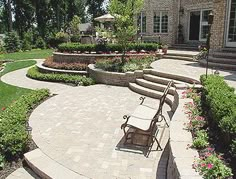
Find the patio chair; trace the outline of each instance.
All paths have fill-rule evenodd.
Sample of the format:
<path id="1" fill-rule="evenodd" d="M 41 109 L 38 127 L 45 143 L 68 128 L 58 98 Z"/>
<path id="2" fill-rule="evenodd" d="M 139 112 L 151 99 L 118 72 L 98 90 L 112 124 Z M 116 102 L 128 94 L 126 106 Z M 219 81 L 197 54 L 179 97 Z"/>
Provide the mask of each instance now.
<path id="1" fill-rule="evenodd" d="M 147 147 L 150 142 L 154 142 L 154 139 L 157 143 L 157 151 L 159 147 L 161 151 L 162 149 L 156 137 L 156 136 L 158 132 L 157 122 L 161 122 L 163 120 L 167 123 L 166 119 L 162 113 L 162 109 L 165 102 L 165 99 L 168 93 L 168 91 L 173 82 L 174 81 L 170 81 L 167 86 L 161 98 L 160 97 L 159 105 L 157 110 L 153 108 L 143 105 L 139 105 L 136 109 L 132 115 L 124 115 L 123 118 L 127 121 L 121 125 L 121 129 L 124 131 L 125 143 L 130 139 L 132 144 L 134 135 L 143 135 L 148 137 Z M 143 104 L 143 101 L 140 103 Z"/>

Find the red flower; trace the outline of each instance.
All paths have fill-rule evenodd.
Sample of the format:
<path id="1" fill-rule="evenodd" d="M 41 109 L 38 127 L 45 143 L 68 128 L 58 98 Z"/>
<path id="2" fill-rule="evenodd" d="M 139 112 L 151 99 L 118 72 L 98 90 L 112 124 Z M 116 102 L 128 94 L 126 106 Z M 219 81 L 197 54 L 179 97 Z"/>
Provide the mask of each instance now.
<path id="1" fill-rule="evenodd" d="M 207 167 L 209 169 L 213 168 L 213 164 L 208 164 Z"/>
<path id="2" fill-rule="evenodd" d="M 7 107 L 2 107 L 2 111 L 4 111 L 6 108 Z"/>

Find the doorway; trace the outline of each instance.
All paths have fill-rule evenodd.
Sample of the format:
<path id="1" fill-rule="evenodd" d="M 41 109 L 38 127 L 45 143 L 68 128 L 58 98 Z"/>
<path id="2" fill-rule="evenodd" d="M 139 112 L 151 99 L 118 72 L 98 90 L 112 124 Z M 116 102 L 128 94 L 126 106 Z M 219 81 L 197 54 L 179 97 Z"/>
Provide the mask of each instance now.
<path id="1" fill-rule="evenodd" d="M 197 41 L 199 40 L 200 26 L 200 20 L 201 16 L 200 15 L 200 11 L 193 11 L 191 12 L 190 13 L 190 20 L 189 35 L 189 40 L 197 40 Z"/>

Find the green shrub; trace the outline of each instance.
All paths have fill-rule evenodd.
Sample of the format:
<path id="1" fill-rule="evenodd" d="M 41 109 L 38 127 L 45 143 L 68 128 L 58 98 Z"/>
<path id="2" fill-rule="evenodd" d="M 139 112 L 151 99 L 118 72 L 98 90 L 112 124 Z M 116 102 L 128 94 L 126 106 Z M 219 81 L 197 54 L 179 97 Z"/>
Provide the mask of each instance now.
<path id="1" fill-rule="evenodd" d="M 44 81 L 59 82 L 68 83 L 72 83 L 78 85 L 86 86 L 93 85 L 95 83 L 93 79 L 85 77 L 86 76 L 75 75 L 65 74 L 47 73 L 41 73 L 39 72 L 37 67 L 33 67 L 29 69 L 27 73 L 27 76 L 31 78 Z"/>
<path id="2" fill-rule="evenodd" d="M 194 138 L 192 147 L 196 148 L 197 149 L 202 149 L 206 148 L 209 144 L 208 139 L 209 141 L 209 138 L 207 132 L 204 130 L 198 130 L 200 131 L 196 131 L 196 137 Z"/>
<path id="3" fill-rule="evenodd" d="M 22 43 L 22 50 L 25 51 L 33 49 L 32 48 L 31 44 L 30 43 L 27 39 L 24 39 Z"/>
<path id="4" fill-rule="evenodd" d="M 0 54 L 5 53 L 5 49 L 3 45 L 0 43 Z"/>
<path id="5" fill-rule="evenodd" d="M 94 51 L 98 52 L 100 51 L 105 53 L 110 52 L 116 52 L 114 51 L 122 52 L 122 48 L 121 45 L 117 44 L 96 44 L 98 45 L 88 44 L 70 43 L 63 43 L 58 46 L 58 50 L 62 52 L 71 52 L 78 51 L 83 52 L 87 51 L 89 52 Z M 134 50 L 138 52 L 139 52 L 142 50 L 148 51 L 148 52 L 157 50 L 158 44 L 148 44 L 150 43 L 134 44 L 135 43 L 127 45 L 127 50 L 129 51 Z"/>
<path id="6" fill-rule="evenodd" d="M 232 156 L 236 157 L 236 140 L 235 138 L 232 142 L 231 147 L 231 152 Z"/>
<path id="7" fill-rule="evenodd" d="M 11 32 L 9 32 L 4 39 L 5 47 L 5 48 L 8 53 L 17 52 L 20 50 L 20 46 L 21 46 L 19 37 L 17 33 L 13 31 Z"/>
<path id="8" fill-rule="evenodd" d="M 44 49 L 46 48 L 46 44 L 42 37 L 38 37 L 35 44 L 37 48 Z"/>
<path id="9" fill-rule="evenodd" d="M 41 89 L 43 90 L 37 90 L 30 93 L 21 97 L 11 105 L 5 109 L 5 110 L 0 113 L 0 153 L 4 155 L 5 157 L 10 158 L 16 156 L 20 156 L 24 152 L 26 151 L 28 146 L 28 142 L 30 138 L 26 130 L 26 126 L 27 118 L 29 114 L 29 112 L 43 100 L 49 96 L 49 91 L 45 89 Z"/>
<path id="10" fill-rule="evenodd" d="M 232 147 L 232 142 L 235 137 L 236 133 L 236 96 L 234 92 L 234 88 L 229 87 L 222 77 L 215 75 L 208 75 L 208 78 L 204 77 L 206 76 L 201 76 L 201 81 L 204 87 L 203 90 L 203 102 L 204 106 L 208 112 L 209 117 L 213 122 L 213 124 L 217 126 L 220 131 L 216 134 L 222 138 L 222 141 L 225 146 L 225 148 L 230 148 L 230 144 Z"/>
<path id="11" fill-rule="evenodd" d="M 80 35 L 78 34 L 74 35 L 72 35 L 71 38 L 71 42 L 74 43 L 79 43 L 81 39 Z"/>
<path id="12" fill-rule="evenodd" d="M 4 168 L 5 163 L 5 159 L 3 155 L 1 153 L 0 156 L 0 170 Z"/>
<path id="13" fill-rule="evenodd" d="M 142 58 L 127 58 L 127 60 L 123 66 L 120 58 L 110 59 L 108 59 L 98 60 L 95 65 L 96 68 L 103 69 L 104 71 L 119 72 L 126 72 L 130 71 L 141 70 L 147 68 L 151 68 L 150 65 L 154 60 L 153 58 L 149 57 L 144 57 L 146 58 L 140 57 Z"/>
<path id="14" fill-rule="evenodd" d="M 59 43 L 65 43 L 69 41 L 70 37 L 68 33 L 63 32 L 59 32 L 55 35 L 57 36 L 55 36 Z"/>

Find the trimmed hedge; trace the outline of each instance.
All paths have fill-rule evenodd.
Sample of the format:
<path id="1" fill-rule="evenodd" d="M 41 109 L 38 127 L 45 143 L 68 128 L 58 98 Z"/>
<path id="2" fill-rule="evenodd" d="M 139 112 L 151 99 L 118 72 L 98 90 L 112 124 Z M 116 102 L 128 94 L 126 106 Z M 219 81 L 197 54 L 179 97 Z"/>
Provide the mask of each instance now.
<path id="1" fill-rule="evenodd" d="M 61 52 L 67 52 L 72 53 L 75 51 L 79 51 L 82 53 L 87 51 L 88 52 L 101 52 L 105 53 L 119 51 L 117 52 L 122 52 L 122 48 L 121 45 L 117 44 L 108 44 L 104 45 L 94 44 L 89 44 L 71 43 L 63 43 L 58 46 L 58 50 Z M 138 44 L 134 43 L 132 43 L 127 46 L 127 51 L 135 50 L 135 51 L 139 52 L 142 50 L 149 51 L 147 52 L 156 51 L 159 46 L 158 44 L 150 43 L 142 43 Z"/>
<path id="2" fill-rule="evenodd" d="M 233 143 L 233 139 L 234 141 L 236 137 L 236 96 L 234 92 L 234 88 L 228 86 L 223 77 L 218 76 L 214 75 L 209 75 L 207 79 L 205 75 L 204 75 L 202 76 L 201 77 L 201 81 L 204 87 L 203 92 L 203 102 L 204 106 L 208 112 L 209 119 L 211 119 L 211 121 L 212 125 L 216 126 L 219 128 L 222 139 L 222 142 L 225 144 L 226 148 L 231 148 L 232 155 L 236 153 L 235 140 Z"/>
<path id="3" fill-rule="evenodd" d="M 66 74 L 48 73 L 43 73 L 39 72 L 39 71 L 37 67 L 33 67 L 29 69 L 27 73 L 27 76 L 33 79 L 45 81 L 56 82 L 70 83 L 78 85 L 87 86 L 95 84 L 94 80 L 90 78 L 84 77 L 86 76 L 74 75 Z"/>
<path id="4" fill-rule="evenodd" d="M 32 92 L 26 95 L 22 96 L 16 101 L 11 105 L 5 109 L 2 109 L 2 112 L 0 112 L 0 153 L 6 157 L 6 158 L 17 157 L 21 155 L 27 150 L 30 137 L 27 132 L 26 129 L 26 123 L 28 119 L 29 114 L 31 111 L 33 109 L 44 100 L 49 96 L 49 90 L 45 89 L 41 89 L 41 90 L 32 91 Z"/>

